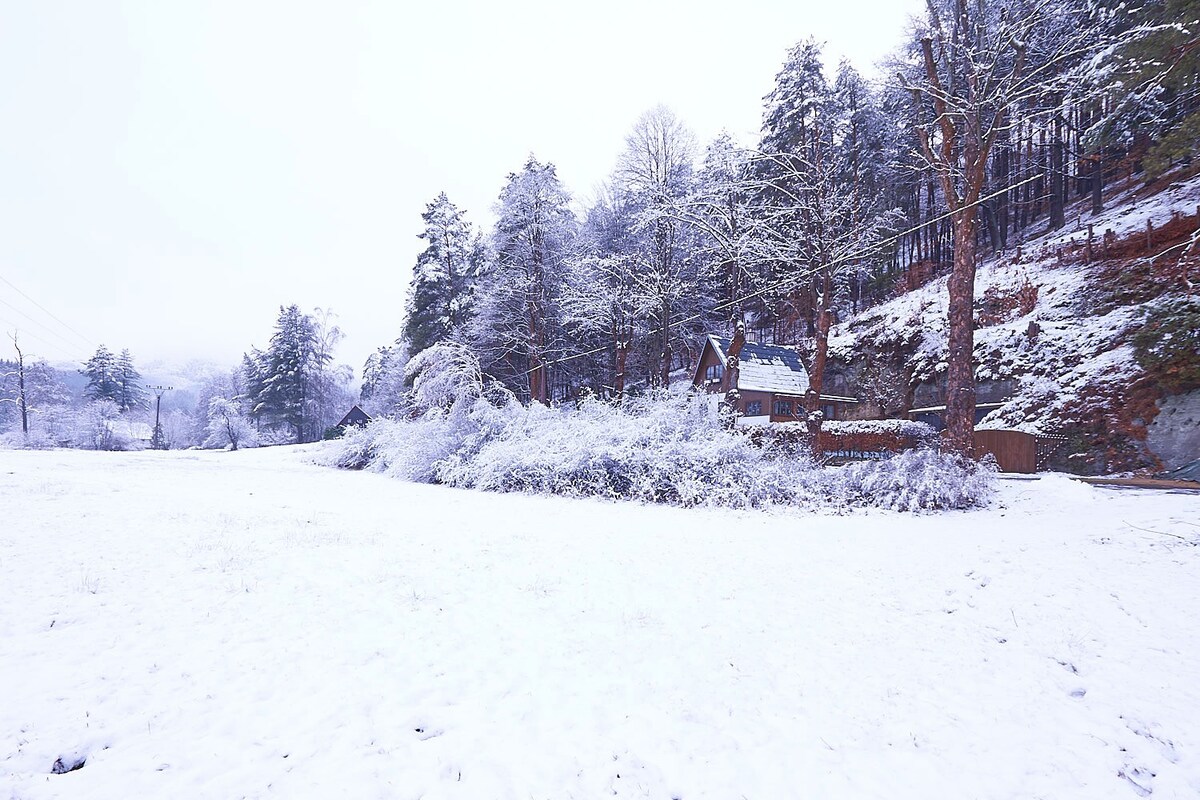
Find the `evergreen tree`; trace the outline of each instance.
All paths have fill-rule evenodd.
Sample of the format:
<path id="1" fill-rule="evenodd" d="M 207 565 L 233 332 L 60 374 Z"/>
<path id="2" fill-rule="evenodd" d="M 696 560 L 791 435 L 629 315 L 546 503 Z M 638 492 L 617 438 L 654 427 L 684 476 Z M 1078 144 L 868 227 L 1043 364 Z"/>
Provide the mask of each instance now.
<path id="1" fill-rule="evenodd" d="M 247 384 L 257 387 L 258 392 L 253 410 L 255 418 L 273 425 L 283 425 L 290 429 L 296 443 L 314 438 L 310 403 L 315 389 L 316 373 L 326 365 L 319 362 L 317 331 L 312 318 L 304 314 L 294 304 L 286 308 L 282 307 L 268 349 L 256 359 L 249 359 L 251 366 L 246 377 Z"/>
<path id="2" fill-rule="evenodd" d="M 464 325 L 471 312 L 474 281 L 479 277 L 485 262 L 482 240 L 473 233 L 463 214 L 447 197 L 444 192 L 429 204 L 422 216 L 426 228 L 419 236 L 427 241 L 427 246 L 415 263 L 407 302 L 404 335 L 413 351 L 417 352 L 447 339 Z"/>
<path id="3" fill-rule="evenodd" d="M 1165 171 L 1172 162 L 1190 159 L 1200 145 L 1200 44 L 1196 32 L 1200 25 L 1200 0 L 1148 0 L 1129 10 L 1112 0 L 1105 0 L 1104 5 L 1113 6 L 1115 23 L 1123 28 L 1122 43 L 1108 60 L 1108 68 L 1100 70 L 1099 78 L 1113 96 L 1112 110 L 1092 132 L 1093 144 L 1111 144 L 1134 149 L 1149 146 L 1144 163 L 1148 176 L 1155 177 Z"/>
<path id="4" fill-rule="evenodd" d="M 89 378 L 84 390 L 84 397 L 89 401 L 110 400 L 117 404 L 121 396 L 121 386 L 117 359 L 104 345 L 100 345 L 93 356 L 88 360 L 79 372 Z"/>
<path id="5" fill-rule="evenodd" d="M 129 350 L 124 348 L 115 363 L 114 377 L 116 384 L 116 396 L 112 398 L 117 404 L 122 413 L 144 406 L 146 401 L 146 394 L 141 383 L 141 374 L 136 368 Z"/>
<path id="6" fill-rule="evenodd" d="M 773 340 L 792 343 L 802 333 L 814 335 L 818 321 L 816 284 L 797 273 L 802 267 L 792 250 L 810 248 L 806 235 L 813 227 L 810 169 L 818 163 L 828 168 L 834 129 L 830 113 L 831 92 L 823 72 L 821 44 L 811 37 L 791 48 L 781 71 L 777 75 L 775 89 L 766 97 L 758 157 L 754 161 L 756 190 L 754 199 L 757 240 L 770 243 L 759 249 L 758 279 L 769 288 L 761 297 L 758 328 L 769 323 Z"/>
<path id="7" fill-rule="evenodd" d="M 257 424 L 262 424 L 265 410 L 261 402 L 265 391 L 267 355 L 256 347 L 252 347 L 249 353 L 244 353 L 240 370 L 240 379 L 243 386 L 243 398 L 246 406 L 247 416 Z M 203 404 L 197 407 L 197 418 L 206 419 L 208 405 L 202 396 Z"/>
<path id="8" fill-rule="evenodd" d="M 822 45 L 812 36 L 792 47 L 781 71 L 777 74 L 774 89 L 766 97 L 760 150 L 771 153 L 799 153 L 811 146 L 818 133 L 817 118 L 820 114 L 829 92 L 822 65 Z"/>

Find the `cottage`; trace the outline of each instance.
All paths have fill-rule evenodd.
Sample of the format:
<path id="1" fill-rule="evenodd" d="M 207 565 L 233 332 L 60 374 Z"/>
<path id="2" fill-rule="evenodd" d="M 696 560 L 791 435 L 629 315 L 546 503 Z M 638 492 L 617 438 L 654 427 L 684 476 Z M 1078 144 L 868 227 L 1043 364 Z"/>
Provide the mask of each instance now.
<path id="1" fill-rule="evenodd" d="M 371 422 L 371 417 L 363 411 L 359 405 L 355 405 L 341 420 L 336 427 L 343 430 L 351 426 L 364 426 Z"/>
<path id="2" fill-rule="evenodd" d="M 695 386 L 709 392 L 717 393 L 736 388 L 739 393 L 739 424 L 764 424 L 802 421 L 805 417 L 805 395 L 810 389 L 809 375 L 797 348 L 745 342 L 740 350 L 737 386 L 724 386 L 725 367 L 731 344 L 730 338 L 709 334 L 703 347 L 693 380 Z M 853 415 L 851 411 L 859 402 L 856 398 L 822 393 L 820 397 L 821 409 L 826 419 L 843 419 Z"/>

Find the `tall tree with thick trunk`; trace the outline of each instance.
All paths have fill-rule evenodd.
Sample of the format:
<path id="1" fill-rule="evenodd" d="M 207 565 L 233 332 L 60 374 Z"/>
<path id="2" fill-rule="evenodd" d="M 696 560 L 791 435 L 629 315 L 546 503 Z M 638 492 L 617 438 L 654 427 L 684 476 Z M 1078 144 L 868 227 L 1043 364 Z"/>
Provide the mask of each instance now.
<path id="1" fill-rule="evenodd" d="M 989 157 L 999 135 L 1008 127 L 1013 108 L 1054 93 L 1070 61 L 1079 57 L 1089 28 L 1082 7 L 1067 0 L 927 0 L 926 22 L 917 40 L 917 67 L 899 76 L 924 116 L 916 127 L 920 150 L 930 170 L 936 175 L 950 218 L 953 241 L 953 260 L 949 279 L 948 338 L 945 448 L 964 455 L 972 454 L 974 441 L 975 389 L 973 357 L 974 333 L 973 309 L 979 208 L 987 187 Z"/>

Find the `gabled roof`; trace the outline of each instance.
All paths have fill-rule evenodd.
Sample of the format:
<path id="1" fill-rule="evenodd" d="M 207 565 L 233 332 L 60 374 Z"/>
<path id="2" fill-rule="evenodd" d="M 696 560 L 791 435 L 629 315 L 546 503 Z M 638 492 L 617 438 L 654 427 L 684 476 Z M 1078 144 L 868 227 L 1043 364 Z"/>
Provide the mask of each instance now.
<path id="1" fill-rule="evenodd" d="M 360 406 L 356 404 L 351 409 L 342 419 L 338 424 L 338 427 L 345 427 L 349 425 L 364 425 L 372 421 L 372 418 L 362 410 Z"/>
<path id="2" fill-rule="evenodd" d="M 739 374 L 738 389 L 744 390 L 804 395 L 810 388 L 809 377 L 797 348 L 746 342 L 739 355 Z M 723 362 L 730 343 L 729 337 L 709 335 L 708 339 Z"/>

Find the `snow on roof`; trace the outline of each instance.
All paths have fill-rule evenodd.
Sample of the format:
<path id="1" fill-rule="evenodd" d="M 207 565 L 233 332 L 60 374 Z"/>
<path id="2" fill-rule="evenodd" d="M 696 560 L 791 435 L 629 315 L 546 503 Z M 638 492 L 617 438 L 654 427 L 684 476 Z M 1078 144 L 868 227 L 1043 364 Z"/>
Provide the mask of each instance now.
<path id="1" fill-rule="evenodd" d="M 783 393 L 802 395 L 810 389 L 808 374 L 797 349 L 792 347 L 746 342 L 739 355 L 739 374 L 738 389 L 744 390 Z M 723 361 L 730 344 L 730 338 L 709 335 Z"/>

